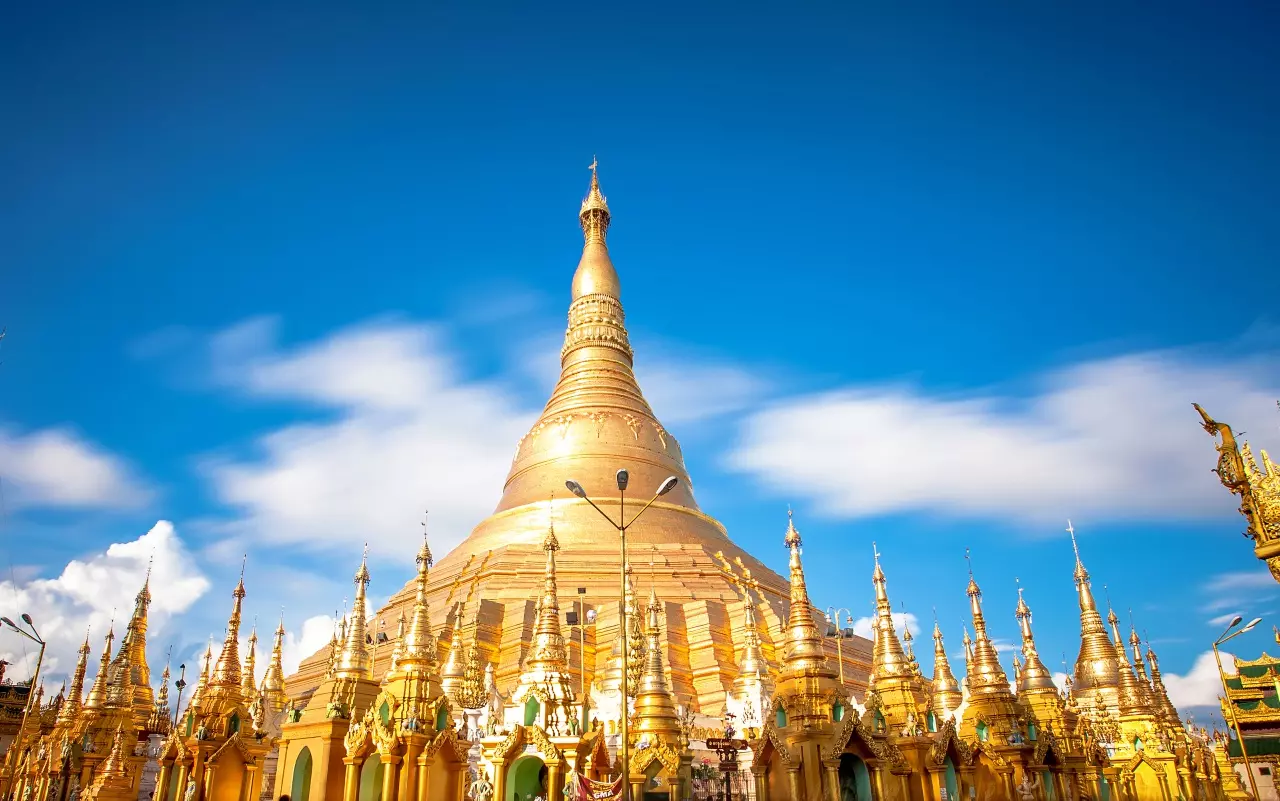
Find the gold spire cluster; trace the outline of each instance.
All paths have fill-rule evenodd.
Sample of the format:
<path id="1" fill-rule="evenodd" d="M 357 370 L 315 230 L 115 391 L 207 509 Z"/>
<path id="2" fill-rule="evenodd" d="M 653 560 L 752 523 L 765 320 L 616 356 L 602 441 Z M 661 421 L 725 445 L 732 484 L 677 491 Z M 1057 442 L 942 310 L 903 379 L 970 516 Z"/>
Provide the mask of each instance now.
<path id="1" fill-rule="evenodd" d="M 951 716 L 961 704 L 963 700 L 959 682 L 952 671 L 946 651 L 942 631 L 936 618 L 933 632 L 934 652 L 934 664 L 932 686 L 934 704 L 933 709 L 937 717 L 944 720 Z"/>

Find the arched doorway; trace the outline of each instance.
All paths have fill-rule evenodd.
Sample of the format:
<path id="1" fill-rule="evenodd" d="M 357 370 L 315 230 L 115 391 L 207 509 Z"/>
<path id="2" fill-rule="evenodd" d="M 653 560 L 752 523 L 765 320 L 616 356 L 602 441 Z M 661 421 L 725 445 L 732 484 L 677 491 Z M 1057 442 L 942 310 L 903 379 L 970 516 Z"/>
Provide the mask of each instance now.
<path id="1" fill-rule="evenodd" d="M 295 763 L 290 793 L 291 801 L 309 801 L 309 793 L 311 784 L 312 768 L 313 761 L 311 753 L 308 747 L 303 747 L 299 753 Z"/>
<path id="2" fill-rule="evenodd" d="M 538 756 L 526 755 L 517 759 L 508 770 L 505 797 L 502 801 L 523 801 L 539 796 L 547 797 L 546 785 L 548 777 L 548 771 L 543 761 Z"/>
<path id="3" fill-rule="evenodd" d="M 372 752 L 365 760 L 360 770 L 358 790 L 358 801 L 381 801 L 384 767 L 378 754 Z"/>
<path id="4" fill-rule="evenodd" d="M 839 769 L 840 801 L 871 801 L 872 797 L 869 772 L 864 761 L 857 755 L 846 753 L 841 755 Z"/>
<path id="5" fill-rule="evenodd" d="M 944 781 L 947 797 L 951 799 L 960 799 L 958 779 L 955 764 L 950 754 L 947 754 L 944 761 L 945 770 Z"/>

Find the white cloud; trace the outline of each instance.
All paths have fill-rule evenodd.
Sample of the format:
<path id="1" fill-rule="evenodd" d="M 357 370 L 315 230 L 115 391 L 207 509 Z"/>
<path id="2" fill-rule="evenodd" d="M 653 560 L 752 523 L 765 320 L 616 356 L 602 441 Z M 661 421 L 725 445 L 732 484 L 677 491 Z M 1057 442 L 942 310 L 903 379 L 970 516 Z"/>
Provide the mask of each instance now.
<path id="1" fill-rule="evenodd" d="M 132 508 L 146 502 L 151 494 L 124 461 L 82 438 L 68 428 L 49 428 L 23 434 L 0 427 L 0 463 L 5 489 L 5 501 L 11 508 L 60 507 L 83 508 Z"/>
<path id="2" fill-rule="evenodd" d="M 336 618 L 326 615 L 318 615 L 307 618 L 302 624 L 300 633 L 287 632 L 282 649 L 282 662 L 286 676 L 296 672 L 301 661 L 325 647 L 330 642 L 336 623 Z"/>
<path id="3" fill-rule="evenodd" d="M 144 582 L 149 559 L 153 559 L 150 588 L 152 599 L 148 618 L 151 634 L 163 628 L 167 621 L 189 609 L 206 591 L 210 584 L 194 563 L 171 523 L 159 520 L 149 532 L 130 542 L 112 544 L 103 552 L 83 561 L 71 560 L 56 579 L 32 579 L 23 583 L 0 582 L 0 594 L 10 609 L 31 615 L 40 634 L 48 643 L 42 672 L 53 684 L 72 672 L 87 629 L 92 627 L 90 676 L 94 673 L 108 625 L 114 617 L 117 645 L 134 606 L 135 597 Z M 12 675 L 29 675 L 37 657 L 29 642 L 11 633 L 0 639 L 0 658 L 13 662 Z"/>
<path id="4" fill-rule="evenodd" d="M 1052 674 L 1052 679 L 1054 683 L 1060 691 L 1065 691 L 1067 687 L 1067 680 L 1069 677 L 1067 673 L 1061 672 L 1056 672 Z"/>
<path id="5" fill-rule="evenodd" d="M 1216 707 L 1222 691 L 1221 682 L 1213 651 L 1206 651 L 1199 655 L 1189 671 L 1184 675 L 1163 672 L 1163 679 L 1171 701 L 1180 711 L 1193 707 Z M 1227 675 L 1236 675 L 1234 656 L 1226 652 L 1220 651 L 1223 670 Z"/>
<path id="6" fill-rule="evenodd" d="M 1143 353 L 1082 363 L 1040 376 L 1031 396 L 1009 391 L 949 395 L 907 386 L 863 386 L 783 400 L 746 418 L 739 444 L 727 460 L 732 468 L 751 474 L 773 490 L 812 498 L 827 514 L 848 518 L 917 510 L 957 516 L 1006 519 L 1058 529 L 1068 516 L 1078 521 L 1138 519 L 1161 520 L 1230 515 L 1236 504 L 1209 471 L 1215 464 L 1213 445 L 1190 404 L 1196 400 L 1217 418 L 1256 432 L 1275 428 L 1276 365 L 1261 360 L 1207 361 L 1188 351 Z"/>
<path id="7" fill-rule="evenodd" d="M 248 458 L 214 457 L 205 464 L 219 498 L 241 513 L 231 532 L 271 541 L 321 547 L 368 542 L 374 554 L 403 556 L 418 547 L 422 509 L 431 509 L 432 542 L 438 553 L 446 552 L 495 507 L 516 444 L 537 414 L 511 405 L 502 387 L 464 380 L 455 369 L 438 330 L 429 326 L 385 321 L 342 330 L 325 339 L 283 352 L 272 345 L 274 324 L 268 320 L 255 320 L 222 333 L 212 343 L 218 375 L 241 391 L 260 398 L 301 401 L 337 412 L 331 420 L 285 426 L 258 439 L 256 454 Z"/>
<path id="8" fill-rule="evenodd" d="M 1241 613 L 1236 612 L 1232 612 L 1212 618 L 1207 621 L 1207 625 L 1220 627 L 1227 625 Z"/>
<path id="9" fill-rule="evenodd" d="M 766 381 L 753 374 L 731 364 L 682 360 L 653 360 L 640 360 L 636 366 L 637 379 L 656 416 L 667 426 L 696 422 L 742 411 L 762 396 L 767 389 Z"/>
<path id="10" fill-rule="evenodd" d="M 921 631 L 916 617 L 913 613 L 892 613 L 892 620 L 896 634 L 901 638 L 903 630 L 909 630 L 917 639 Z M 854 633 L 858 636 L 870 639 L 874 617 L 868 616 L 857 619 L 853 625 Z"/>

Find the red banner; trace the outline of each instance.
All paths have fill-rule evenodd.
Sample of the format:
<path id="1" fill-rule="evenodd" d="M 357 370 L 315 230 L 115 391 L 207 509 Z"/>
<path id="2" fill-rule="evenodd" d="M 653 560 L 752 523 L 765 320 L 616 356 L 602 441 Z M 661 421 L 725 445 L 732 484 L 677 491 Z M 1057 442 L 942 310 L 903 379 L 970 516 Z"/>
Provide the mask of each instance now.
<path id="1" fill-rule="evenodd" d="M 584 776 L 578 775 L 575 782 L 569 787 L 576 792 L 568 797 L 570 801 L 617 801 L 621 798 L 623 785 L 621 776 L 612 782 L 597 782 Z"/>

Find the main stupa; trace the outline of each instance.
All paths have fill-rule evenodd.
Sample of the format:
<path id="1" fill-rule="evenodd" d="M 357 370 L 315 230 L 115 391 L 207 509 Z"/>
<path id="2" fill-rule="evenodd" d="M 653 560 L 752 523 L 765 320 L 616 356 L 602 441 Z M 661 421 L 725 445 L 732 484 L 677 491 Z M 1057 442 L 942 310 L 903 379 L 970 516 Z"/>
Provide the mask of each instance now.
<path id="1" fill-rule="evenodd" d="M 616 675 L 620 611 L 618 534 L 594 509 L 565 490 L 566 479 L 577 480 L 592 500 L 616 521 L 621 513 L 615 474 L 625 467 L 630 477 L 626 507 L 628 521 L 669 475 L 679 479 L 675 489 L 655 502 L 628 531 L 628 553 L 634 584 L 642 602 L 652 587 L 665 603 L 666 666 L 676 698 L 700 714 L 719 715 L 737 675 L 750 624 L 756 626 L 764 658 L 775 667 L 780 660 L 789 606 L 789 582 L 733 543 L 723 525 L 699 509 L 678 441 L 657 419 L 637 383 L 621 299 L 621 283 L 605 242 L 611 214 L 593 165 L 590 189 L 578 214 L 586 242 L 574 276 L 558 382 L 539 419 L 517 444 L 513 462 L 495 511 L 431 569 L 428 601 L 442 663 L 454 644 L 475 642 L 484 660 L 493 664 L 499 689 L 510 692 L 531 643 L 545 561 L 542 544 L 552 524 L 561 547 L 556 559 L 562 611 L 596 610 L 595 624 L 564 630 L 575 692 Z M 389 665 L 401 616 L 411 614 L 416 585 L 410 581 L 378 612 L 370 630 L 391 637 L 375 646 L 375 676 L 380 677 Z M 870 641 L 857 638 L 843 641 L 843 678 L 861 695 L 870 667 Z M 328 666 L 328 649 L 308 657 L 287 683 L 292 698 L 311 693 Z M 779 555 L 786 520 L 767 522 L 778 529 Z M 827 641 L 832 666 L 838 664 L 835 641 Z"/>

